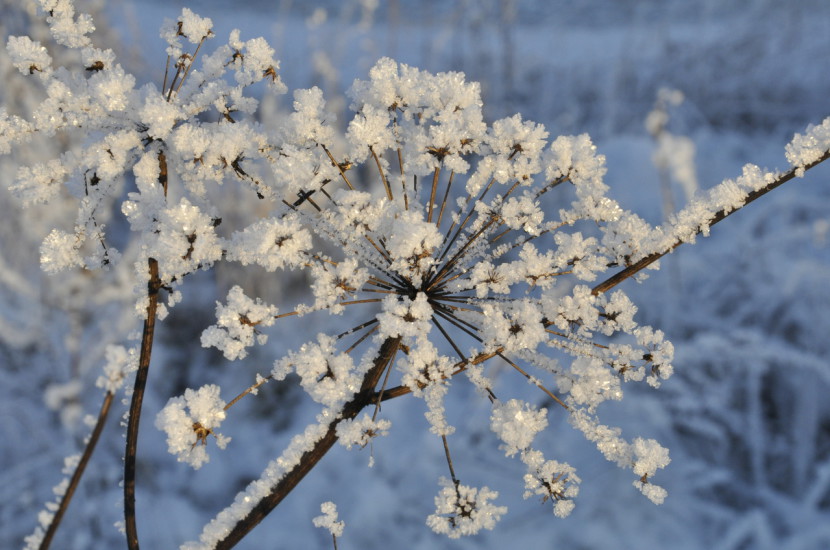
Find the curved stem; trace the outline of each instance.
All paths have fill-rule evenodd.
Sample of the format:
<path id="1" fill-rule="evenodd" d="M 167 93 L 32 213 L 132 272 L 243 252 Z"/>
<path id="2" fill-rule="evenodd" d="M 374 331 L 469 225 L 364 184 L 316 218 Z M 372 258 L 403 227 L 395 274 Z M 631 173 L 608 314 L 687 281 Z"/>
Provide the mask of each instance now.
<path id="1" fill-rule="evenodd" d="M 127 429 L 124 474 L 124 511 L 127 542 L 129 550 L 138 550 L 139 545 L 135 513 L 135 470 L 138 434 L 142 403 L 149 367 L 154 337 L 154 331 L 160 285 L 158 262 L 151 257 L 148 261 L 149 272 L 147 316 L 144 322 L 138 370 L 134 384 Z"/>
<path id="2" fill-rule="evenodd" d="M 91 434 L 88 442 L 81 458 L 70 480 L 70 482 L 61 500 L 59 507 L 54 516 L 39 546 L 39 550 L 47 550 L 59 526 L 63 516 L 71 500 L 96 446 L 108 416 L 114 395 L 112 392 L 107 392 L 101 406 L 96 424 Z"/>

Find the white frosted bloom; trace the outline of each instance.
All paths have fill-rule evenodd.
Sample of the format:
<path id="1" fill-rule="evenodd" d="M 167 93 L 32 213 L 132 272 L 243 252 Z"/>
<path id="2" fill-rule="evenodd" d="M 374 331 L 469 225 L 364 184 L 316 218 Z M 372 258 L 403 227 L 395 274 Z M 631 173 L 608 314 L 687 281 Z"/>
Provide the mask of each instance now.
<path id="1" fill-rule="evenodd" d="M 69 175 L 66 164 L 57 159 L 51 159 L 44 163 L 38 163 L 31 166 L 20 166 L 15 181 L 8 189 L 26 205 L 45 203 L 59 195 L 61 186 Z"/>
<path id="2" fill-rule="evenodd" d="M 341 314 L 344 310 L 343 300 L 353 295 L 364 284 L 368 277 L 368 272 L 355 258 L 348 258 L 332 266 L 329 262 L 315 263 L 311 269 L 311 276 L 313 280 L 311 284 L 311 290 L 315 300 L 312 306 L 306 307 L 301 306 L 299 310 L 303 313 L 326 308 L 333 314 Z"/>
<path id="3" fill-rule="evenodd" d="M 131 93 L 135 85 L 135 78 L 130 74 L 126 73 L 120 65 L 116 66 L 109 70 L 97 72 L 89 78 L 88 85 L 93 103 L 97 108 L 101 108 L 109 112 L 125 112 L 131 104 Z"/>
<path id="4" fill-rule="evenodd" d="M 180 32 L 184 36 L 193 44 L 198 44 L 202 39 L 211 35 L 213 24 L 211 19 L 199 16 L 187 8 L 183 8 L 181 16 L 178 19 L 181 25 Z"/>
<path id="5" fill-rule="evenodd" d="M 632 443 L 632 448 L 634 456 L 634 461 L 633 472 L 639 476 L 653 476 L 658 469 L 665 468 L 670 462 L 668 450 L 659 444 L 656 440 L 637 437 Z"/>
<path id="6" fill-rule="evenodd" d="M 83 261 L 79 252 L 80 243 L 77 235 L 64 232 L 55 229 L 51 231 L 44 240 L 40 248 L 40 257 L 42 269 L 46 272 L 52 274 L 73 268 L 79 267 L 83 265 Z"/>
<path id="7" fill-rule="evenodd" d="M 155 421 L 156 428 L 166 433 L 167 437 L 168 450 L 171 454 L 176 455 L 179 462 L 185 462 L 197 469 L 210 460 L 206 450 L 208 437 L 213 434 L 220 449 L 224 449 L 230 439 L 214 431 L 226 417 L 224 409 L 225 403 L 220 397 L 220 388 L 215 385 L 206 385 L 197 390 L 187 389 L 182 397 L 173 397 L 158 414 Z"/>
<path id="8" fill-rule="evenodd" d="M 509 352 L 526 351 L 534 351 L 538 345 L 548 338 L 542 321 L 543 315 L 540 307 L 529 301 L 516 301 L 503 305 L 494 305 L 486 304 L 482 306 L 482 313 L 487 318 L 487 322 L 481 331 L 482 338 L 487 349 L 494 349 L 499 348 Z"/>
<path id="9" fill-rule="evenodd" d="M 606 367 L 599 361 L 585 356 L 574 360 L 571 369 L 572 381 L 568 393 L 575 403 L 593 408 L 607 400 L 618 400 L 622 399 L 623 394 L 617 373 Z"/>
<path id="10" fill-rule="evenodd" d="M 350 354 L 339 352 L 336 348 L 336 340 L 324 334 L 319 334 L 316 342 L 309 342 L 301 346 L 298 350 L 275 362 L 272 372 L 275 379 L 281 380 L 292 370 L 300 377 L 301 385 L 311 398 L 329 408 L 341 405 L 359 389 L 361 379 Z"/>
<path id="11" fill-rule="evenodd" d="M 570 465 L 553 460 L 546 460 L 540 451 L 533 450 L 523 451 L 521 456 L 522 460 L 527 466 L 527 472 L 524 477 L 525 491 L 523 495 L 525 499 L 535 496 L 541 497 L 543 502 L 551 499 L 554 504 L 553 512 L 558 517 L 567 517 L 575 506 L 574 500 L 579 494 L 580 479 Z"/>
<path id="12" fill-rule="evenodd" d="M 460 484 L 456 485 L 447 479 L 442 479 L 443 487 L 435 498 L 436 511 L 427 518 L 427 525 L 436 533 L 445 535 L 452 539 L 478 534 L 483 529 L 492 530 L 500 519 L 507 511 L 507 507 L 494 505 L 491 501 L 498 497 L 498 493 L 486 487 L 476 488 Z"/>
<path id="13" fill-rule="evenodd" d="M 215 231 L 215 218 L 209 215 L 185 198 L 181 198 L 178 205 L 166 208 L 160 212 L 155 234 L 149 247 L 148 254 L 158 260 L 160 277 L 166 281 L 172 281 L 198 269 L 207 269 L 222 256 L 223 244 Z"/>
<path id="14" fill-rule="evenodd" d="M 258 221 L 239 232 L 235 232 L 231 237 L 231 244 L 227 256 L 228 260 L 239 261 L 242 265 L 257 264 L 263 266 L 268 272 L 288 268 L 293 269 L 298 267 L 307 260 L 308 251 L 311 247 L 311 234 L 299 221 L 296 217 L 286 217 L 281 219 L 268 218 Z"/>
<path id="15" fill-rule="evenodd" d="M 283 128 L 284 137 L 287 141 L 304 146 L 311 146 L 331 144 L 334 140 L 333 129 L 330 124 L 334 121 L 334 116 L 326 111 L 326 104 L 321 90 L 315 87 L 310 89 L 294 91 L 294 111 L 289 117 L 288 122 Z"/>
<path id="16" fill-rule="evenodd" d="M 505 451 L 506 456 L 511 456 L 529 447 L 538 432 L 542 431 L 548 425 L 546 409 L 537 409 L 528 403 L 517 399 L 512 399 L 502 404 L 498 403 L 494 405 L 490 420 L 490 428 L 503 442 L 500 448 Z"/>
<path id="17" fill-rule="evenodd" d="M 329 501 L 321 504 L 321 509 L 322 515 L 312 519 L 314 526 L 326 529 L 335 537 L 343 536 L 342 535 L 345 525 L 345 521 L 338 521 L 338 515 L 336 506 L 333 502 Z"/>
<path id="18" fill-rule="evenodd" d="M 27 75 L 38 73 L 42 74 L 51 72 L 51 58 L 46 49 L 40 42 L 34 41 L 27 37 L 10 36 L 7 42 L 6 47 L 13 64 L 20 72 Z"/>
<path id="19" fill-rule="evenodd" d="M 147 128 L 147 133 L 149 137 L 161 140 L 166 140 L 170 134 L 176 122 L 183 117 L 182 109 L 174 103 L 166 101 L 161 92 L 151 89 L 148 92 L 143 105 L 139 112 L 140 119 Z"/>
<path id="20" fill-rule="evenodd" d="M 428 299 L 425 293 L 418 293 L 413 300 L 394 296 L 390 296 L 384 299 L 382 303 L 383 311 L 377 315 L 380 337 L 393 337 L 400 336 L 405 338 L 414 339 L 427 334 L 430 330 L 429 321 L 432 315 L 432 309 L 428 303 Z"/>
<path id="21" fill-rule="evenodd" d="M 655 504 L 659 505 L 663 503 L 668 495 L 666 489 L 660 486 L 649 483 L 645 483 L 638 480 L 633 482 L 633 485 L 645 495 L 650 500 Z"/>
<path id="22" fill-rule="evenodd" d="M 226 304 L 216 303 L 216 310 L 217 323 L 207 328 L 201 335 L 201 343 L 203 347 L 215 347 L 223 352 L 226 358 L 230 360 L 242 359 L 247 356 L 247 348 L 256 343 L 262 345 L 267 341 L 267 335 L 257 332 L 257 326 L 267 327 L 273 325 L 279 308 L 265 304 L 259 299 L 253 300 L 247 297 L 239 286 L 234 286 L 229 291 Z"/>
<path id="23" fill-rule="evenodd" d="M 81 48 L 90 44 L 90 39 L 87 35 L 95 29 L 90 15 L 81 13 L 77 15 L 72 0 L 38 0 L 42 9 L 50 14 L 47 18 L 53 38 L 60 44 L 70 48 Z"/>
<path id="24" fill-rule="evenodd" d="M 401 275 L 411 279 L 416 286 L 422 281 L 424 276 L 435 263 L 433 252 L 442 242 L 442 236 L 435 225 L 422 219 L 422 214 L 410 211 L 405 211 L 391 219 L 387 218 L 381 230 L 387 233 L 386 248 L 389 252 L 390 256 L 394 259 L 390 267 Z"/>

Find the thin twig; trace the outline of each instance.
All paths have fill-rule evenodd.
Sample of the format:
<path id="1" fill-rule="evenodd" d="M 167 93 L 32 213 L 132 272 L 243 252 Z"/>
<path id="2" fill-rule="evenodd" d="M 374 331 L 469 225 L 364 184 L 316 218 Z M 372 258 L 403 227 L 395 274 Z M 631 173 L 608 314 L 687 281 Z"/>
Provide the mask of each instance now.
<path id="1" fill-rule="evenodd" d="M 63 516 L 66 511 L 88 463 L 94 451 L 109 413 L 114 394 L 111 392 L 107 392 L 101 406 L 96 424 L 91 434 L 88 442 L 81 458 L 70 480 L 70 482 L 62 498 L 58 509 L 55 513 L 40 545 L 38 550 L 47 550 L 55 533 L 59 526 Z"/>
<path id="2" fill-rule="evenodd" d="M 460 484 L 456 476 L 453 465 L 447 440 L 446 435 L 441 436 L 447 462 L 451 477 L 453 482 L 456 487 Z"/>
<path id="3" fill-rule="evenodd" d="M 338 170 L 343 180 L 347 186 L 350 190 L 354 190 L 353 186 L 346 175 L 343 166 L 337 162 L 332 154 L 326 146 L 322 144 L 320 144 L 324 151 L 330 159 L 332 163 Z"/>
<path id="4" fill-rule="evenodd" d="M 393 201 L 393 194 L 390 186 L 382 167 L 379 159 L 373 147 L 369 145 L 369 149 L 376 164 L 389 201 Z"/>
<path id="5" fill-rule="evenodd" d="M 436 194 L 441 170 L 440 166 L 437 166 L 434 170 L 432 183 L 430 196 L 428 204 L 428 208 L 427 223 L 432 223 L 434 204 Z"/>
<path id="6" fill-rule="evenodd" d="M 450 191 L 454 177 L 455 172 L 451 171 L 449 176 L 444 195 L 439 212 L 437 221 L 436 222 L 436 226 L 440 227 L 443 215 Z"/>
<path id="7" fill-rule="evenodd" d="M 223 410 L 226 411 L 232 406 L 246 395 L 256 390 L 261 386 L 269 381 L 273 378 L 273 375 L 269 375 L 262 378 L 254 384 L 249 387 L 242 392 L 224 406 Z"/>

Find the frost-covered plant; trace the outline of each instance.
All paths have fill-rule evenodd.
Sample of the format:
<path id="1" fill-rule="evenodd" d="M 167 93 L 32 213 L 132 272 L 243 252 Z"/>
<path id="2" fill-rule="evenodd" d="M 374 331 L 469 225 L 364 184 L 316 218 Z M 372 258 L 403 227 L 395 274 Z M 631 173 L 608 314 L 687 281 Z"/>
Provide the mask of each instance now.
<path id="1" fill-rule="evenodd" d="M 207 461 L 212 434 L 221 449 L 229 440 L 214 431 L 240 397 L 292 374 L 320 408 L 316 419 L 225 509 L 186 548 L 231 548 L 279 504 L 335 443 L 364 447 L 393 428 L 380 414 L 381 402 L 410 394 L 423 401 L 431 432 L 441 439 L 452 479 L 443 481 L 428 526 L 453 537 L 490 529 L 506 511 L 489 488 L 463 484 L 452 463 L 449 441 L 455 429 L 445 403 L 458 379 L 466 379 L 491 406 L 490 425 L 507 456 L 517 456 L 528 467 L 522 480 L 526 495 L 552 501 L 555 515 L 568 515 L 581 482 L 573 466 L 547 458 L 534 444 L 535 435 L 546 427 L 548 411 L 529 400 L 499 394 L 487 365 L 495 362 L 521 375 L 611 461 L 634 473 L 634 485 L 657 504 L 666 494 L 651 478 L 669 463 L 667 450 L 651 439 L 627 439 L 600 414 L 604 401 L 622 399 L 624 384 L 644 381 L 655 387 L 672 374 L 672 347 L 661 331 L 635 322 L 636 307 L 617 285 L 748 202 L 826 159 L 830 148 L 830 119 L 787 147 L 792 169 L 779 175 L 748 166 L 736 181 L 727 181 L 691 203 L 663 226 L 654 228 L 607 196 L 604 160 L 587 135 L 549 139 L 546 129 L 518 115 L 486 124 L 478 86 L 459 73 L 432 74 L 383 58 L 350 89 L 353 113 L 344 138 L 338 135 L 319 89 L 295 91 L 294 110 L 271 133 L 246 118 L 258 105 L 245 89 L 263 78 L 283 92 L 272 50 L 262 39 L 242 41 L 237 30 L 215 52 L 197 56 L 212 33 L 212 22 L 188 11 L 162 28 L 170 62 L 163 86 L 137 85 L 108 51 L 93 48 L 88 37 L 92 21 L 75 13 L 70 0 L 41 0 L 56 41 L 80 52 L 87 69 L 84 75 L 53 68 L 40 43 L 12 36 L 7 44 L 20 71 L 42 79 L 48 97 L 31 122 L 0 112 L 0 150 L 34 135 L 79 130 L 88 136 L 86 147 L 22 170 L 13 188 L 28 202 L 46 201 L 66 182 L 79 198 L 79 215 L 73 232 L 52 231 L 41 248 L 42 267 L 50 273 L 74 266 L 106 267 L 120 261 L 105 228 L 96 222 L 96 209 L 105 197 L 126 195 L 121 207 L 142 253 L 136 264 L 136 311 L 143 319 L 142 339 L 123 366 L 134 370 L 125 462 L 125 526 L 129 548 L 138 548 L 135 511 L 135 465 L 138 428 L 156 324 L 182 298 L 180 288 L 189 275 L 223 261 L 258 266 L 270 272 L 304 270 L 311 292 L 284 309 L 247 296 L 236 286 L 217 308 L 217 322 L 203 331 L 201 344 L 219 348 L 229 360 L 243 358 L 250 346 L 264 343 L 267 327 L 277 331 L 296 316 L 317 315 L 320 330 L 280 358 L 238 397 L 226 405 L 214 383 L 172 398 L 155 420 L 178 459 L 198 467 Z M 226 230 L 222 224 L 222 205 L 210 202 L 206 189 L 230 181 L 244 183 L 252 199 L 266 201 L 268 213 Z"/>
<path id="2" fill-rule="evenodd" d="M 321 504 L 321 509 L 322 515 L 315 517 L 313 521 L 314 526 L 327 529 L 332 536 L 333 545 L 335 550 L 337 550 L 337 537 L 342 535 L 346 524 L 342 521 L 338 521 L 338 517 L 336 505 L 333 502 L 329 501 Z"/>

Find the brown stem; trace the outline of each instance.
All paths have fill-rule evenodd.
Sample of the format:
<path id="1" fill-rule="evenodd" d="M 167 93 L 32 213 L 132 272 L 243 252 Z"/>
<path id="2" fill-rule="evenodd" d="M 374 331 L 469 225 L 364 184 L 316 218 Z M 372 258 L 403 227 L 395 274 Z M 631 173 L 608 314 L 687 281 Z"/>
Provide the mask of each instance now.
<path id="1" fill-rule="evenodd" d="M 95 448 L 109 413 L 114 394 L 111 392 L 107 392 L 101 406 L 96 424 L 94 428 L 81 458 L 71 478 L 69 485 L 49 526 L 39 547 L 39 550 L 48 550 L 52 539 L 58 528 L 64 514 L 71 500 Z"/>
<path id="2" fill-rule="evenodd" d="M 364 378 L 361 389 L 355 397 L 344 406 L 339 417 L 329 425 L 327 432 L 312 448 L 304 453 L 298 464 L 283 477 L 272 489 L 269 495 L 263 498 L 243 519 L 239 520 L 229 534 L 215 546 L 216 550 L 226 550 L 234 547 L 278 505 L 320 461 L 331 448 L 337 440 L 336 428 L 341 421 L 355 418 L 364 407 L 373 403 L 374 391 L 385 369 L 393 360 L 400 346 L 400 337 L 390 338 L 383 341 L 373 365 Z"/>
<path id="3" fill-rule="evenodd" d="M 369 146 L 369 149 L 376 164 L 389 201 L 393 201 L 393 194 L 391 188 L 381 165 L 380 160 L 377 155 L 372 146 Z"/>
<path id="4" fill-rule="evenodd" d="M 613 288 L 623 281 L 631 277 L 644 269 L 685 242 L 686 241 L 678 240 L 665 250 L 661 252 L 656 252 L 649 255 L 629 266 L 592 288 L 592 294 L 597 295 L 604 293 Z M 799 169 L 795 167 L 778 175 L 776 179 L 764 187 L 749 193 L 744 204 L 730 211 L 721 210 L 714 215 L 707 224 L 709 228 L 758 198 L 796 177 Z M 824 161 L 830 158 L 830 151 L 827 151 L 817 160 L 803 167 L 803 171 L 807 171 Z"/>
<path id="5" fill-rule="evenodd" d="M 129 550 L 138 550 L 139 546 L 135 513 L 135 470 L 138 434 L 141 409 L 150 361 L 154 337 L 154 331 L 160 285 L 158 262 L 151 257 L 148 261 L 149 272 L 147 316 L 144 322 L 138 369 L 134 385 L 127 428 L 124 475 L 124 510 L 127 542 Z"/>
<path id="6" fill-rule="evenodd" d="M 431 191 L 428 206 L 428 213 L 427 222 L 432 224 L 433 211 L 435 198 L 436 194 L 441 170 L 440 166 L 434 169 Z"/>

